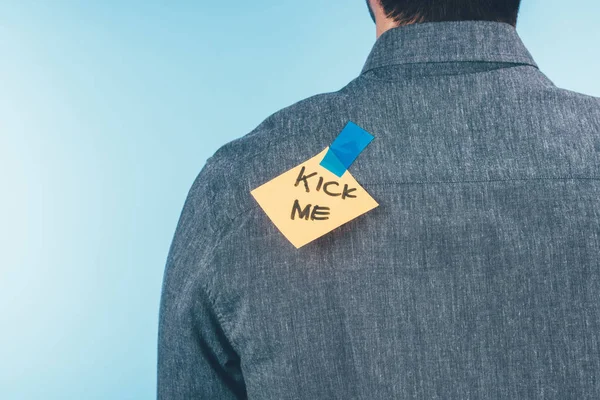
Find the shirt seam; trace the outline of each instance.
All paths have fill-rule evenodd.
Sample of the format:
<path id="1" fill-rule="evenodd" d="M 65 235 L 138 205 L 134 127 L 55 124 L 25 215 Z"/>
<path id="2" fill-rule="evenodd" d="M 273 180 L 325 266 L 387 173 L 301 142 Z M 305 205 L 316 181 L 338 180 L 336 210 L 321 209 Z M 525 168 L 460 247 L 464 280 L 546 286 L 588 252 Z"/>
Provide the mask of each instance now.
<path id="1" fill-rule="evenodd" d="M 239 350 L 240 348 L 237 342 L 233 339 L 233 335 L 231 333 L 230 325 L 222 311 L 218 305 L 215 296 L 210 288 L 202 282 L 199 282 L 199 287 L 204 293 L 209 302 L 212 307 L 218 322 L 221 326 L 224 335 L 227 340 L 238 355 L 239 357 Z M 210 260 L 213 261 L 212 250 Z"/>
<path id="2" fill-rule="evenodd" d="M 373 69 L 394 65 L 417 64 L 431 64 L 453 62 L 479 62 L 496 63 L 500 62 L 529 65 L 539 70 L 539 66 L 532 59 L 524 56 L 516 58 L 514 54 L 504 53 L 497 53 L 485 57 L 453 58 L 440 58 L 442 59 L 422 58 L 417 56 L 413 57 L 408 57 L 401 60 L 391 60 L 387 62 L 380 61 L 376 58 L 363 68 L 361 75 Z M 510 59 L 490 59 L 494 57 L 510 57 Z"/>
<path id="3" fill-rule="evenodd" d="M 387 182 L 378 182 L 361 184 L 362 187 L 381 186 L 404 185 L 439 184 L 449 184 L 472 183 L 508 182 L 511 181 L 533 181 L 556 180 L 596 180 L 600 181 L 600 177 L 533 177 L 529 178 L 510 178 L 500 179 L 478 180 L 443 181 L 417 181 L 397 182 L 393 181 Z M 250 210 L 261 208 L 260 205 L 256 204 L 255 205 L 248 207 L 231 217 L 228 227 L 232 225 L 239 217 L 244 215 Z"/>
<path id="4" fill-rule="evenodd" d="M 389 82 L 393 83 L 402 82 L 409 80 L 426 80 L 439 77 L 442 78 L 457 78 L 501 71 L 514 68 L 536 68 L 539 72 L 539 69 L 527 63 L 512 63 L 511 61 L 510 65 L 496 68 L 472 72 L 468 71 L 452 73 L 432 74 L 423 74 L 419 76 L 400 76 L 396 78 L 383 78 L 368 76 L 367 73 L 387 68 L 389 66 L 383 66 L 374 68 L 367 71 L 360 76 L 362 78 L 370 81 L 381 82 Z M 411 65 L 420 64 L 428 64 L 426 63 L 415 63 Z"/>
<path id="5" fill-rule="evenodd" d="M 241 346 L 235 339 L 232 333 L 233 331 L 231 323 L 219 305 L 218 298 L 218 293 L 210 288 L 210 286 L 201 281 L 199 283 L 200 289 L 204 292 L 214 311 L 217 319 L 222 328 L 224 334 L 226 338 L 232 346 L 236 353 L 240 355 Z M 213 233 L 213 237 L 217 238 L 216 240 L 208 252 L 208 254 L 205 260 L 208 265 L 212 264 L 216 255 L 215 250 L 223 241 L 234 222 L 244 214 L 240 213 L 233 218 L 229 219 L 229 222 Z M 209 241 L 208 238 L 205 243 Z"/>
<path id="6" fill-rule="evenodd" d="M 444 184 L 467 183 L 483 183 L 494 182 L 517 181 L 533 181 L 556 180 L 600 180 L 600 177 L 587 177 L 583 176 L 579 177 L 576 176 L 572 177 L 546 177 L 541 176 L 537 177 L 511 178 L 489 179 L 478 179 L 468 180 L 446 181 L 442 180 L 438 181 L 406 181 L 404 182 L 400 181 L 380 182 L 366 183 L 361 186 L 374 186 L 397 185 L 424 184 Z"/>

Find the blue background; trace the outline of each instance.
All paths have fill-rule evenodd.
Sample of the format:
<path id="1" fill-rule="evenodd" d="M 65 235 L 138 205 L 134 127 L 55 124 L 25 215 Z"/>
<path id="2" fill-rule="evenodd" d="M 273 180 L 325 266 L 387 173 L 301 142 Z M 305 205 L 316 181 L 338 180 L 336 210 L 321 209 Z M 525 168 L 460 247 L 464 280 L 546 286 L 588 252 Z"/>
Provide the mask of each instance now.
<path id="1" fill-rule="evenodd" d="M 207 158 L 221 145 L 248 132 L 276 110 L 316 93 L 338 90 L 358 74 L 374 42 L 375 32 L 363 0 L 245 1 L 53 1 L 3 0 L 0 6 L 0 272 L 0 399 L 151 399 L 155 392 L 157 317 L 163 268 L 172 236 L 188 189 Z M 599 1 L 524 0 L 518 31 L 541 68 L 558 86 L 600 97 Z"/>

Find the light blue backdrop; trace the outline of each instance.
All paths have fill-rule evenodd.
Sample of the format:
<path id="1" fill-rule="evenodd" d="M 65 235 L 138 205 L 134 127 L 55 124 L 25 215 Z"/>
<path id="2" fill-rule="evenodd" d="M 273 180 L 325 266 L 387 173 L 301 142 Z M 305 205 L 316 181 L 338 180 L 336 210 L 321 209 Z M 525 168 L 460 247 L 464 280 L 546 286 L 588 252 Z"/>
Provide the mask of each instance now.
<path id="1" fill-rule="evenodd" d="M 309 95 L 339 89 L 359 73 L 374 40 L 374 29 L 363 0 L 243 1 L 53 1 L 3 0 L 0 6 L 0 308 L 0 399 L 151 399 L 155 392 L 157 314 L 163 269 L 170 242 L 188 189 L 207 158 L 223 144 L 250 131 L 270 114 Z M 599 1 L 525 0 L 518 29 L 543 71 L 559 86 L 600 97 Z"/>

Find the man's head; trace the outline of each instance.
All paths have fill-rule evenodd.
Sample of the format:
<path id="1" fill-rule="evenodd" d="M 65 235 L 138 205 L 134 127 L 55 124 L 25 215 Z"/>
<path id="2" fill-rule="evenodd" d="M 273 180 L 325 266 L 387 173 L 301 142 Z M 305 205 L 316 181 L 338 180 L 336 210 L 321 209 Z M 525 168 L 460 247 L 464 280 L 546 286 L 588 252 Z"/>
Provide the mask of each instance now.
<path id="1" fill-rule="evenodd" d="M 503 22 L 516 26 L 517 17 L 521 0 L 367 0 L 371 15 L 378 26 L 378 36 L 384 31 L 395 26 L 406 25 L 415 23 L 470 20 L 481 20 Z"/>

